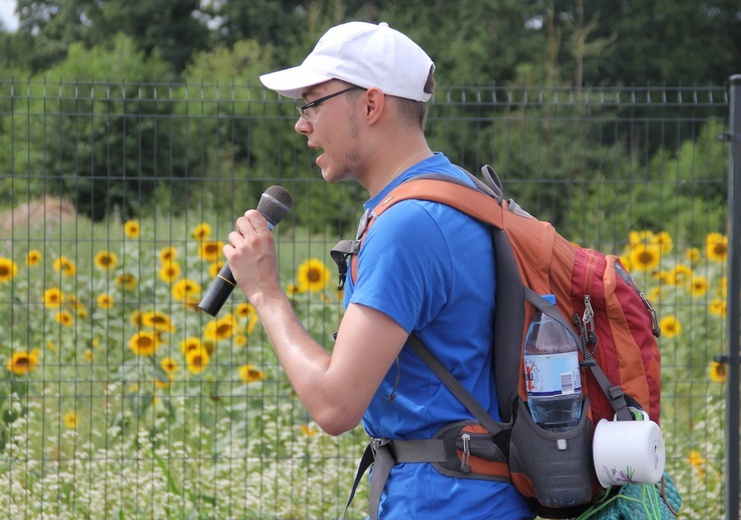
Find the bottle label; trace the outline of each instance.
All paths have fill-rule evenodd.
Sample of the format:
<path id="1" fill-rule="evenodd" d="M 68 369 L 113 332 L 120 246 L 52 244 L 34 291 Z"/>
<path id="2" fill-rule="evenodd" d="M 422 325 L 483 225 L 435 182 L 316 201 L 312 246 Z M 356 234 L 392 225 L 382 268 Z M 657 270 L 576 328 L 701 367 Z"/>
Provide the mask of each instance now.
<path id="1" fill-rule="evenodd" d="M 533 355 L 525 355 L 524 359 L 527 394 L 531 396 L 542 397 L 574 394 L 576 392 L 581 392 L 581 380 L 577 352 L 568 352 L 568 353 Z"/>

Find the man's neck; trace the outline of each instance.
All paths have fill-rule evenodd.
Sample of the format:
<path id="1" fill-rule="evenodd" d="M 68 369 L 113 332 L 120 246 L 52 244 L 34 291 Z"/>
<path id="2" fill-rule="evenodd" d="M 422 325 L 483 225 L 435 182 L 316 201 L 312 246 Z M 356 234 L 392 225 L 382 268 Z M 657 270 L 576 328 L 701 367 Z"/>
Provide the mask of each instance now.
<path id="1" fill-rule="evenodd" d="M 368 191 L 371 198 L 375 196 L 400 175 L 410 168 L 422 161 L 434 155 L 426 141 L 423 139 L 408 144 L 407 146 L 399 147 L 395 147 L 395 153 L 391 154 L 386 154 L 374 167 L 362 184 Z"/>

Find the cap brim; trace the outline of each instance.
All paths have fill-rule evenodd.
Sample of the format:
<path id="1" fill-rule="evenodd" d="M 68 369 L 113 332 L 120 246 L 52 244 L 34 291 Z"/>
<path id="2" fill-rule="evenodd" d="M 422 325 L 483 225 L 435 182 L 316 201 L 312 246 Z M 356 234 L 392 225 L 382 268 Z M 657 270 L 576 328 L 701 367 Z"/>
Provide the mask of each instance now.
<path id="1" fill-rule="evenodd" d="M 310 87 L 330 80 L 334 78 L 318 73 L 301 65 L 295 67 L 262 75 L 259 79 L 267 89 L 273 90 L 286 97 L 297 99 L 302 97 L 303 92 Z"/>

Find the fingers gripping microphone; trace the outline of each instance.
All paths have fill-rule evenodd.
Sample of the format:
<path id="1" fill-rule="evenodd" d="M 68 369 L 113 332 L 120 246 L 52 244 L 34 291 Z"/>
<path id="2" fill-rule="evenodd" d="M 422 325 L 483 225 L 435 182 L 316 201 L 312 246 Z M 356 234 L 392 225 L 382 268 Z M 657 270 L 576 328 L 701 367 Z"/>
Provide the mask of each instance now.
<path id="1" fill-rule="evenodd" d="M 237 284 L 227 263 L 226 262 L 199 303 L 198 308 L 215 317 L 231 294 Z M 292 199 L 289 193 L 280 186 L 275 185 L 268 188 L 262 195 L 256 209 L 267 221 L 271 230 L 288 214 L 292 204 Z"/>

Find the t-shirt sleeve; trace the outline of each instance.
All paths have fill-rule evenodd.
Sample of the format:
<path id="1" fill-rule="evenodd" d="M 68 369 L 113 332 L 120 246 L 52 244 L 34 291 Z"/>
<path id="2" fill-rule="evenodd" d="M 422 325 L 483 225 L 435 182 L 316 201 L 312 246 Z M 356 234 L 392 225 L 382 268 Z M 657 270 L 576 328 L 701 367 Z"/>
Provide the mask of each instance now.
<path id="1" fill-rule="evenodd" d="M 425 207 L 429 204 L 410 200 L 399 203 L 382 214 L 371 227 L 362 245 L 358 258 L 358 275 L 350 302 L 365 305 L 387 314 L 409 333 L 428 324 L 447 303 L 448 287 L 451 270 L 451 261 L 448 247 L 438 226 Z"/>

